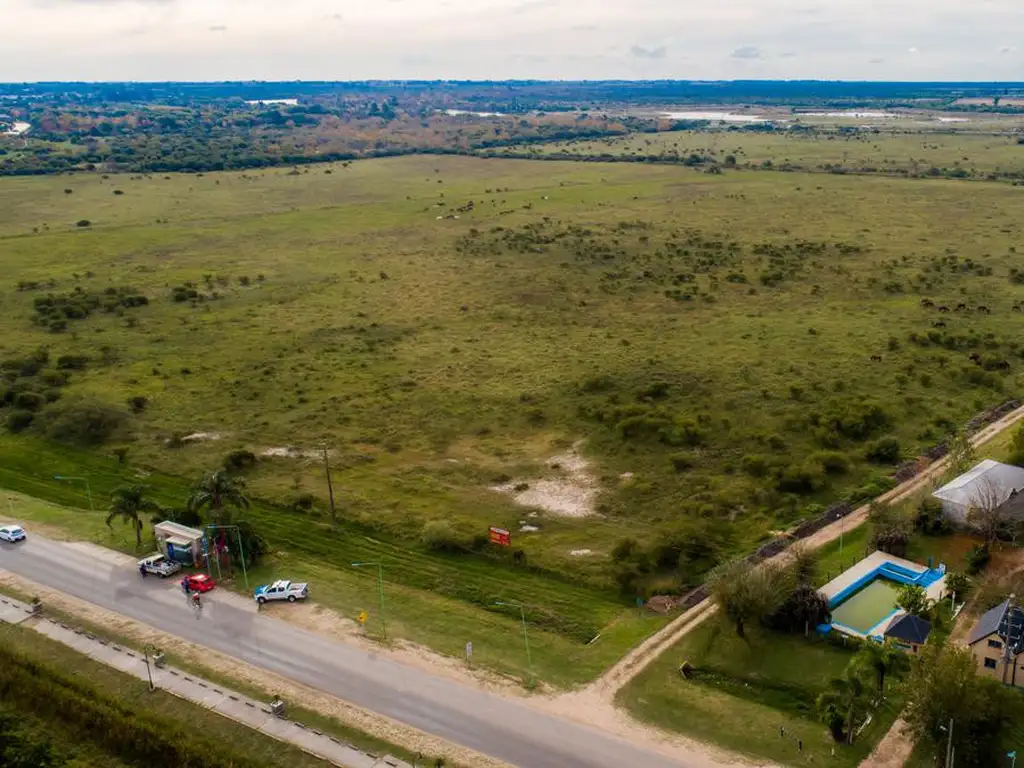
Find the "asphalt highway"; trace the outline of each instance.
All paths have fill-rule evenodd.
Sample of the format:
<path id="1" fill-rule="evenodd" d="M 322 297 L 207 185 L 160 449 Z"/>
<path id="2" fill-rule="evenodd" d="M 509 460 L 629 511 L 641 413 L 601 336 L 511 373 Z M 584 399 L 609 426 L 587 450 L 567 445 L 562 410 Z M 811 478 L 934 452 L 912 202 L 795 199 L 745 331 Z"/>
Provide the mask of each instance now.
<path id="1" fill-rule="evenodd" d="M 0 542 L 0 568 L 203 646 L 219 651 L 444 739 L 523 768 L 679 768 L 687 765 L 587 726 L 554 717 L 518 701 L 487 693 L 345 644 L 338 643 L 257 612 L 235 599 L 217 600 L 216 591 L 206 596 L 199 619 L 187 604 L 175 578 L 143 577 L 130 566 L 116 566 L 90 555 L 87 551 L 36 535 L 28 525 L 28 540 L 14 545 Z"/>

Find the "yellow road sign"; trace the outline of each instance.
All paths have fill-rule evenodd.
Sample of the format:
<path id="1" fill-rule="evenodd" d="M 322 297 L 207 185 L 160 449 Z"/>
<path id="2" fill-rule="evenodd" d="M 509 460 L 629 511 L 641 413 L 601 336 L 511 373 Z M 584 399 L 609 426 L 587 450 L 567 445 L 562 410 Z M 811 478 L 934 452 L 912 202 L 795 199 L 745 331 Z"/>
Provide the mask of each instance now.
<path id="1" fill-rule="evenodd" d="M 361 611 L 357 618 L 358 621 L 361 625 L 366 623 L 367 619 L 368 619 L 368 615 L 366 611 Z"/>

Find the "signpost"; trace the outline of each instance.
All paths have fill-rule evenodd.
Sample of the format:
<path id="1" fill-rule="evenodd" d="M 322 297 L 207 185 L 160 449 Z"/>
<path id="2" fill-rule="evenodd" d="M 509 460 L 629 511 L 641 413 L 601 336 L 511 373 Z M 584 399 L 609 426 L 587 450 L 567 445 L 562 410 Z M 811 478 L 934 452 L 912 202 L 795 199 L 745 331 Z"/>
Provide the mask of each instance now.
<path id="1" fill-rule="evenodd" d="M 471 665 L 472 658 L 473 646 L 472 641 L 468 641 L 466 644 L 465 649 L 467 663 Z"/>
<path id="2" fill-rule="evenodd" d="M 365 625 L 366 621 L 368 620 L 368 616 L 367 612 L 363 609 L 358 615 L 357 619 L 360 625 Z"/>
<path id="3" fill-rule="evenodd" d="M 507 547 L 511 545 L 511 533 L 506 529 L 491 526 L 489 529 L 490 542 L 493 544 Z"/>

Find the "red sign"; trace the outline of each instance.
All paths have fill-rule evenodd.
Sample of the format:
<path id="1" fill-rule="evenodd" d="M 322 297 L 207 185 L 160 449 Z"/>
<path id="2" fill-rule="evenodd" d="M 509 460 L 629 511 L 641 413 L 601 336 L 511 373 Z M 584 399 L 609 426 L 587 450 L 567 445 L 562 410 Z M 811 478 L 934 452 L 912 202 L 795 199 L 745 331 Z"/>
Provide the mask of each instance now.
<path id="1" fill-rule="evenodd" d="M 502 546 L 510 546 L 511 542 L 511 535 L 508 530 L 492 526 L 489 530 L 490 538 L 490 543 Z"/>

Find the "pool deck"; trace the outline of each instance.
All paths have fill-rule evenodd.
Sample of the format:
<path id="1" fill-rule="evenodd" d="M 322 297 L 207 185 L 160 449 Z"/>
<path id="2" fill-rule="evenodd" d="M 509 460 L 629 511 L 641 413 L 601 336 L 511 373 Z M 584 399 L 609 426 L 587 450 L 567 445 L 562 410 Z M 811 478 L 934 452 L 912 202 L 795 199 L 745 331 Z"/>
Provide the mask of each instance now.
<path id="1" fill-rule="evenodd" d="M 854 565 L 821 588 L 819 592 L 832 603 L 837 598 L 840 603 L 850 594 L 854 593 L 884 566 L 888 565 L 922 576 L 929 574 L 932 569 L 917 563 L 879 551 L 878 550 Z M 834 628 L 844 633 L 863 638 L 882 635 L 894 618 L 902 615 L 903 611 L 896 609 L 882 621 L 866 633 L 861 633 L 849 627 L 833 623 Z M 927 598 L 933 601 L 941 600 L 945 592 L 945 574 L 934 580 L 934 573 L 932 582 L 923 584 Z M 892 579 L 899 582 L 903 579 Z"/>
<path id="2" fill-rule="evenodd" d="M 854 565 L 821 588 L 819 592 L 831 601 L 836 596 L 865 577 L 876 571 L 885 564 L 892 564 L 912 572 L 923 574 L 929 570 L 926 566 L 879 551 L 878 550 Z M 936 600 L 941 598 L 944 588 L 944 577 L 930 585 L 926 589 L 926 594 L 931 599 Z"/>

